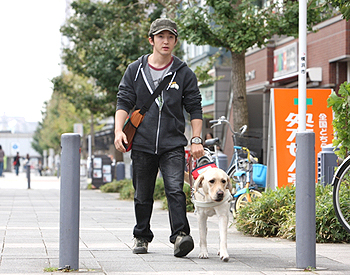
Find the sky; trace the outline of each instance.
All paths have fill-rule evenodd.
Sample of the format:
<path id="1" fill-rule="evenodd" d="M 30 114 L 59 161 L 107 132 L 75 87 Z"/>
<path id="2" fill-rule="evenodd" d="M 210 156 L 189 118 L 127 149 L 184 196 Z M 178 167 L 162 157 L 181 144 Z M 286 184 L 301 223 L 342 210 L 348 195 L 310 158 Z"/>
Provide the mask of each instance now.
<path id="1" fill-rule="evenodd" d="M 41 111 L 44 111 L 44 102 L 50 100 L 52 93 L 52 86 L 51 79 L 61 74 L 60 56 L 61 50 L 61 41 L 60 26 L 64 24 L 66 0 L 19 0 L 15 1 L 9 0 L 0 0 L 0 116 L 4 115 L 11 117 L 25 117 L 26 121 L 31 122 L 43 121 Z"/>

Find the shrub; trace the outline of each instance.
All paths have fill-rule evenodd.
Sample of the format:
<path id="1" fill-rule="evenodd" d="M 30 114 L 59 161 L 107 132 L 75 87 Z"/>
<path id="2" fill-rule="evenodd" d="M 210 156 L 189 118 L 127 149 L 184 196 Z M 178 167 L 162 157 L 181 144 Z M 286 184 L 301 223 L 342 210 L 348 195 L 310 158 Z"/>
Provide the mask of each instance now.
<path id="1" fill-rule="evenodd" d="M 112 193 L 120 192 L 123 187 L 127 185 L 132 185 L 132 183 L 131 179 L 125 179 L 123 180 L 118 180 L 120 181 L 113 180 L 112 182 L 104 184 L 100 188 L 101 191 L 107 193 L 111 192 Z"/>
<path id="2" fill-rule="evenodd" d="M 333 123 L 334 133 L 333 146 L 340 149 L 334 152 L 341 158 L 345 159 L 344 158 L 349 155 L 350 151 L 350 135 L 349 131 L 350 111 L 350 83 L 345 82 L 340 85 L 338 93 L 334 91 L 332 92 L 327 101 L 328 104 L 327 107 L 332 107 L 333 113 L 334 114 Z"/>
<path id="3" fill-rule="evenodd" d="M 275 191 L 269 190 L 264 193 L 262 197 L 250 203 L 238 212 L 236 225 L 238 230 L 250 235 L 257 236 L 270 237 L 275 236 L 295 240 L 295 187 L 288 187 L 284 188 L 279 188 Z M 316 187 L 316 242 L 350 242 L 350 236 L 341 225 L 336 218 L 332 200 L 332 186 L 328 185 L 325 187 L 319 184 Z"/>
<path id="4" fill-rule="evenodd" d="M 295 194 L 294 188 L 287 187 L 285 188 L 281 188 L 276 191 L 270 190 L 265 191 L 262 197 L 250 203 L 245 207 L 239 209 L 236 226 L 238 230 L 257 236 L 275 236 L 279 235 L 281 225 L 287 221 L 287 218 L 291 212 L 295 212 L 294 200 Z"/>

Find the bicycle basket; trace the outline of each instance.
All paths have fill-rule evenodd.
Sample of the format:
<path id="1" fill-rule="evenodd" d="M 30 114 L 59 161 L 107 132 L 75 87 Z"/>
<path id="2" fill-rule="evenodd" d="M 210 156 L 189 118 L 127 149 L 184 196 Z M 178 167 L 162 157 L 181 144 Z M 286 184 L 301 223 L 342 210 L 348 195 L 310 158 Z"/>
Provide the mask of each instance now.
<path id="1" fill-rule="evenodd" d="M 253 180 L 258 187 L 266 187 L 266 178 L 267 166 L 266 166 L 262 164 L 253 164 Z"/>

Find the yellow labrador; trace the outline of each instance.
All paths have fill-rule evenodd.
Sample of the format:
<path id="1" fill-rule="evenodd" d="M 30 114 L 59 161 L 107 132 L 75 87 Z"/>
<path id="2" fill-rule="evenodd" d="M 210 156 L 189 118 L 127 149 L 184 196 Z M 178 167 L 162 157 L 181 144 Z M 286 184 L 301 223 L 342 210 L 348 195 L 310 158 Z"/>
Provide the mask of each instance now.
<path id="1" fill-rule="evenodd" d="M 198 218 L 200 241 L 200 251 L 199 258 L 208 258 L 207 239 L 207 219 L 215 214 L 218 216 L 219 227 L 220 247 L 218 254 L 221 260 L 226 262 L 229 261 L 229 256 L 227 250 L 227 232 L 229 217 L 230 205 L 232 186 L 229 176 L 221 169 L 217 168 L 211 168 L 199 175 L 194 184 L 194 202 Z"/>

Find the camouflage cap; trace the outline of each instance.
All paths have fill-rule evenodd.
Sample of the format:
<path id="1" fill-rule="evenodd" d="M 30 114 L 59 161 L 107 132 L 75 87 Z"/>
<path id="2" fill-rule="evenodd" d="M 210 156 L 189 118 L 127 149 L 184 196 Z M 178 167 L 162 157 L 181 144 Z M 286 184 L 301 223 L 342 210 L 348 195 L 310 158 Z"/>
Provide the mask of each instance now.
<path id="1" fill-rule="evenodd" d="M 152 22 L 152 23 L 150 27 L 149 36 L 157 34 L 161 32 L 162 31 L 167 30 L 174 34 L 176 36 L 178 36 L 177 27 L 176 23 L 173 21 L 167 18 L 159 18 Z"/>

